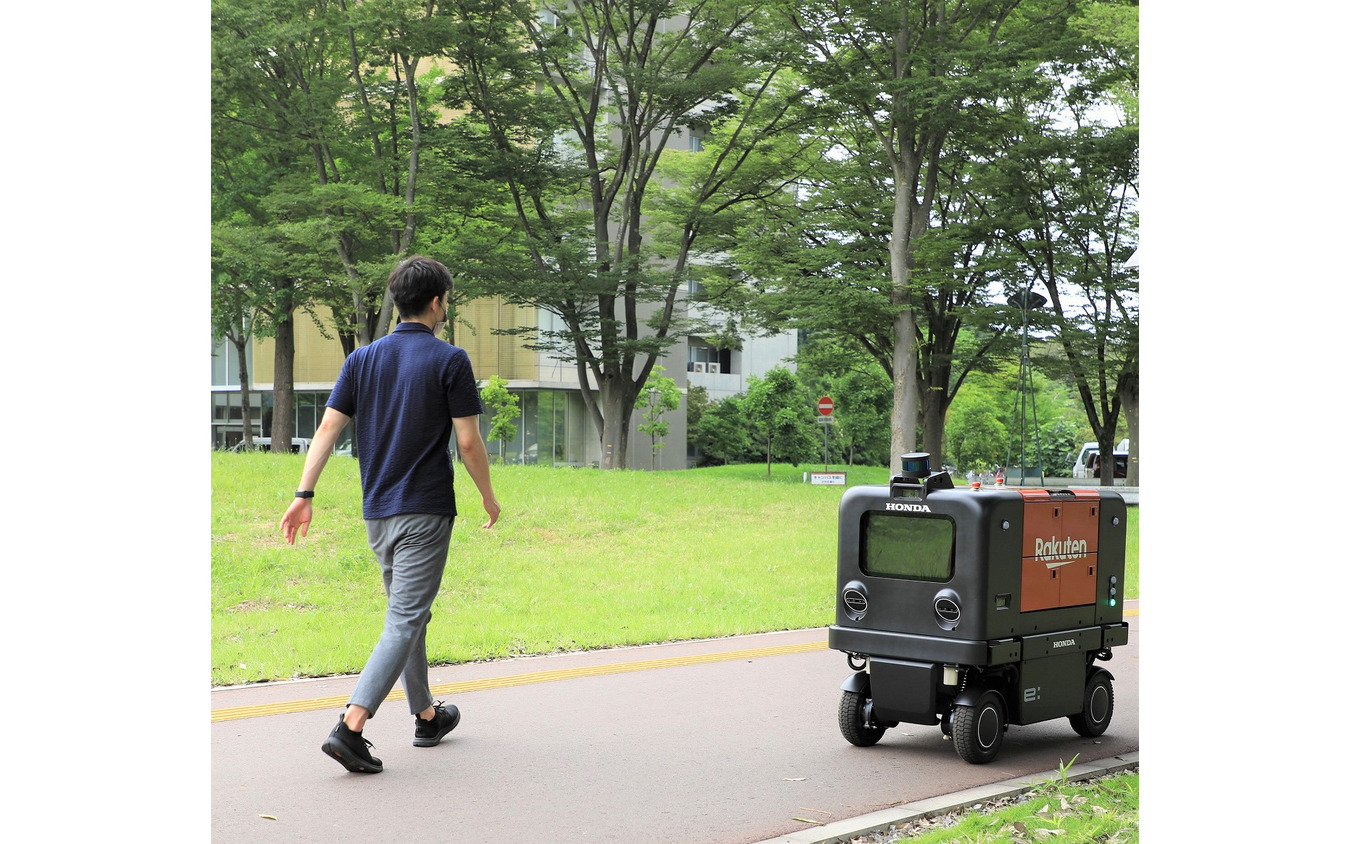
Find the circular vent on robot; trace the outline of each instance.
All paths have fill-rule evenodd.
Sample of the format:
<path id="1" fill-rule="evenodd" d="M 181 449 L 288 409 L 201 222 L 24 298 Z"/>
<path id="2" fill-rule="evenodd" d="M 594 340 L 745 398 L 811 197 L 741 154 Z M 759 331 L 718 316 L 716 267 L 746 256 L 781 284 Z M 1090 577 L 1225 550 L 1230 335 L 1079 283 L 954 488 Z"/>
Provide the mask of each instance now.
<path id="1" fill-rule="evenodd" d="M 951 590 L 942 590 L 934 599 L 934 610 L 938 626 L 945 630 L 953 630 L 960 622 L 962 612 L 958 594 Z"/>
<path id="2" fill-rule="evenodd" d="M 841 595 L 845 615 L 854 621 L 861 620 L 865 615 L 868 609 L 868 601 L 865 586 L 854 580 L 846 585 Z"/>

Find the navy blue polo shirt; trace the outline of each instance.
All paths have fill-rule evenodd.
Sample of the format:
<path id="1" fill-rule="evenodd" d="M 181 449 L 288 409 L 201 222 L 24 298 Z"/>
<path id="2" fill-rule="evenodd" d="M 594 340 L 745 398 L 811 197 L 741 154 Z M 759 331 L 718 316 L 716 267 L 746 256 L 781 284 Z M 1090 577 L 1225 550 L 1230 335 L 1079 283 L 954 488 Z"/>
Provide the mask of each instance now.
<path id="1" fill-rule="evenodd" d="M 467 352 L 436 337 L 427 326 L 413 322 L 399 323 L 390 334 L 348 355 L 327 404 L 354 420 L 363 496 L 363 517 L 370 520 L 405 514 L 456 515 L 452 461 L 448 449 L 453 430 L 452 418 L 481 415 L 483 409 Z"/>

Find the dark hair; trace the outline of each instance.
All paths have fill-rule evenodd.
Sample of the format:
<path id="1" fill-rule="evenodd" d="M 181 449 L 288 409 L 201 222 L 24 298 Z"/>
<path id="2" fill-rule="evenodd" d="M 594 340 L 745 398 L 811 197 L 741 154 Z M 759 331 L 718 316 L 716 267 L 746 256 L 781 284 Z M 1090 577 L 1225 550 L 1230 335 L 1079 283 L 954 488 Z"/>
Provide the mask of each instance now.
<path id="1" fill-rule="evenodd" d="M 453 289 L 453 276 L 442 263 L 421 255 L 413 255 L 402 262 L 390 273 L 388 286 L 401 317 L 406 320 L 421 316 L 430 308 L 432 300 L 445 295 Z"/>

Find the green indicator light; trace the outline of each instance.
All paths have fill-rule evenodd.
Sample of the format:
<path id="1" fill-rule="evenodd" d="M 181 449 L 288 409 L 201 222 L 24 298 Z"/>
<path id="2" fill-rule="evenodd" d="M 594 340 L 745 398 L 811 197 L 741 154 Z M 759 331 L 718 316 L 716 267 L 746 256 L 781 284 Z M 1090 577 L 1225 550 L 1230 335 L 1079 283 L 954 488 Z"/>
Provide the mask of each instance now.
<path id="1" fill-rule="evenodd" d="M 1109 606 L 1114 607 L 1116 606 L 1116 600 L 1113 598 L 1108 601 Z"/>

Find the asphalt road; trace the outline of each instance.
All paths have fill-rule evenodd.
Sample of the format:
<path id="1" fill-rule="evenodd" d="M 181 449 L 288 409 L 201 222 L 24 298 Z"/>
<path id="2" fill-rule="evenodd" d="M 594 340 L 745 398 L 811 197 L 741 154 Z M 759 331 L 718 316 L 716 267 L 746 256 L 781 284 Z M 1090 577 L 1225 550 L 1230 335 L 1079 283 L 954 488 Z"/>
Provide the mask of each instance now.
<path id="1" fill-rule="evenodd" d="M 399 691 L 365 728 L 385 771 L 376 775 L 350 774 L 319 750 L 356 680 L 346 677 L 212 690 L 211 829 L 213 842 L 401 841 L 413 838 L 443 842 L 704 842 L 747 844 L 927 798 L 1055 769 L 1077 756 L 1080 764 L 1139 751 L 1139 619 L 1136 602 L 1126 608 L 1131 640 L 1107 666 L 1115 677 L 1116 710 L 1108 733 L 1097 739 L 1080 738 L 1064 719 L 1009 730 L 999 756 L 987 766 L 964 763 L 936 726 L 899 725 L 872 748 L 856 748 L 841 738 L 836 719 L 840 684 L 850 672 L 841 653 L 825 648 L 824 629 L 433 668 L 433 690 L 463 711 L 462 724 L 437 748 L 412 747 L 413 722 Z"/>

